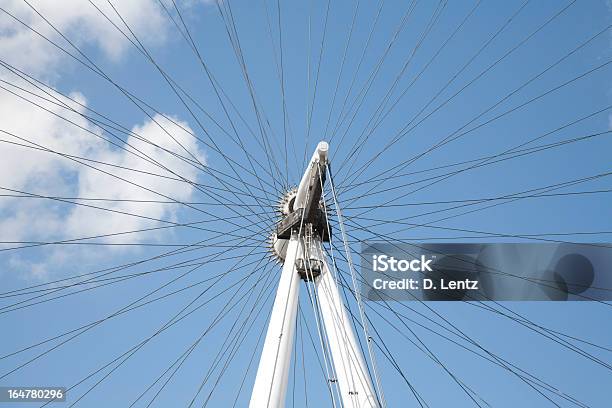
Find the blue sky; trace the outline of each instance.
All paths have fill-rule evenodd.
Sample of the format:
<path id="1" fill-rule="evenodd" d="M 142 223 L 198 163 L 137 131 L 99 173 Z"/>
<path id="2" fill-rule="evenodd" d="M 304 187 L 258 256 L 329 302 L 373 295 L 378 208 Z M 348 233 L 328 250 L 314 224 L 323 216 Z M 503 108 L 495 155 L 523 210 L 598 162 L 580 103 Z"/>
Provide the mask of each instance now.
<path id="1" fill-rule="evenodd" d="M 195 402 L 202 406 L 220 372 L 225 371 L 207 405 L 230 407 L 245 377 L 236 406 L 246 406 L 259 356 L 258 336 L 264 328 L 279 267 L 267 264 L 265 243 L 271 230 L 272 207 L 285 183 L 296 184 L 303 170 L 303 160 L 321 139 L 330 140 L 334 176 L 357 264 L 360 239 L 502 241 L 525 241 L 510 235 L 547 234 L 544 238 L 583 242 L 610 242 L 612 197 L 609 192 L 528 198 L 459 216 L 461 212 L 488 204 L 448 210 L 446 201 L 500 197 L 610 172 L 610 108 L 610 32 L 606 30 L 571 55 L 565 56 L 610 25 L 610 10 L 605 1 L 549 2 L 481 2 L 441 52 L 436 52 L 477 2 L 418 2 L 386 51 L 411 3 L 386 0 L 366 48 L 380 3 L 361 1 L 343 62 L 356 1 L 320 2 L 280 2 L 285 106 L 281 96 L 278 10 L 275 1 L 222 3 L 231 9 L 247 71 L 256 96 L 257 113 L 216 5 L 211 2 L 178 2 L 181 15 L 164 2 L 177 24 L 182 16 L 204 62 L 220 86 L 213 88 L 200 61 L 156 0 L 115 5 L 158 66 L 139 53 L 91 4 L 75 0 L 60 6 L 32 3 L 116 84 L 156 109 L 146 114 L 114 85 L 0 12 L 0 103 L 2 190 L 31 197 L 0 197 L 0 232 L 5 250 L 0 255 L 2 356 L 109 315 L 193 268 L 189 273 L 140 302 L 186 288 L 173 295 L 108 320 L 9 375 L 4 375 L 60 340 L 0 360 L 0 385 L 63 385 L 69 387 L 147 338 L 185 306 L 199 309 L 147 343 L 78 403 L 87 407 L 127 406 L 193 344 L 218 314 L 225 315 L 199 343 L 154 402 L 158 406 L 183 406 L 191 401 L 228 334 L 245 327 L 245 339 L 227 368 L 217 367 Z M 392 306 L 425 345 L 484 401 L 495 407 L 534 407 L 554 405 L 514 375 L 435 334 L 427 327 L 485 355 L 484 348 L 592 407 L 606 407 L 610 398 L 610 319 L 609 305 L 590 302 L 501 304 L 541 326 L 607 347 L 607 351 L 571 339 L 571 344 L 603 361 L 603 366 L 508 319 L 468 303 L 422 304 L 411 302 Z M 476 405 L 443 368 L 409 341 L 417 341 L 398 316 L 369 303 L 366 311 L 402 372 L 430 407 Z M 39 293 L 6 298 L 7 292 L 146 259 L 196 242 L 187 252 L 136 264 L 115 275 L 153 271 L 183 262 L 178 267 L 99 287 L 77 286 L 89 290 L 15 310 L 10 305 Z M 430 168 L 498 154 L 546 134 L 522 149 L 598 134 L 582 140 L 466 171 L 422 189 L 423 179 L 449 171 Z M 296 348 L 304 348 L 309 406 L 329 406 L 329 398 L 306 327 L 299 323 Z M 6 63 L 71 98 L 72 113 L 43 101 L 41 105 L 78 123 L 80 129 L 16 96 L 46 95 L 10 73 Z M 377 356 L 388 406 L 419 406 L 410 389 L 379 349 Z M 70 45 L 19 1 L 0 1 L 0 5 L 69 51 Z M 363 131 L 397 77 L 390 101 L 407 92 L 368 138 Z M 25 139 L 56 151 L 91 160 L 106 173 L 53 154 L 7 144 Z M 550 191 L 554 194 L 609 189 L 610 180 L 606 176 Z M 295 406 L 306 406 L 300 360 L 290 381 L 289 405 L 295 388 Z M 362 106 L 333 134 L 357 67 L 348 107 L 364 95 Z M 467 133 L 395 172 L 395 166 L 428 150 L 448 135 Z M 28 243 L 60 241 L 103 235 L 86 241 L 100 245 L 47 245 L 13 249 Z M 427 227 L 408 228 L 397 221 L 509 235 L 501 238 Z M 84 120 L 85 106 L 114 120 L 114 129 Z M 103 198 L 101 210 L 47 197 Z M 110 371 L 111 365 L 70 392 L 72 402 Z M 301 311 L 315 337 L 313 314 L 303 285 Z M 174 172 L 170 173 L 125 151 L 131 145 Z M 124 27 L 107 2 L 95 2 L 118 27 Z M 419 124 L 390 147 L 385 147 L 408 123 Z M 182 102 L 167 82 L 168 77 L 189 93 Z M 450 323 L 477 342 L 483 349 L 460 339 Z M 272 147 L 263 150 L 258 116 Z M 375 76 L 366 94 L 359 94 L 373 71 Z M 147 228 L 154 230 L 116 236 L 110 234 Z M 156 387 L 134 406 L 146 406 Z M 356 144 L 361 153 L 343 163 Z M 431 20 L 433 26 L 419 46 L 419 39 Z M 547 393 L 560 406 L 575 405 Z M 204 221 L 195 228 L 169 226 Z M 221 106 L 215 90 L 229 96 Z M 155 143 L 155 147 L 137 139 L 137 134 Z M 128 199 L 165 201 L 127 203 Z M 142 174 L 161 171 L 166 178 Z M 219 275 L 220 281 L 198 297 Z M 589 118 L 548 134 L 583 117 Z M 77 290 L 62 289 L 50 297 Z"/>

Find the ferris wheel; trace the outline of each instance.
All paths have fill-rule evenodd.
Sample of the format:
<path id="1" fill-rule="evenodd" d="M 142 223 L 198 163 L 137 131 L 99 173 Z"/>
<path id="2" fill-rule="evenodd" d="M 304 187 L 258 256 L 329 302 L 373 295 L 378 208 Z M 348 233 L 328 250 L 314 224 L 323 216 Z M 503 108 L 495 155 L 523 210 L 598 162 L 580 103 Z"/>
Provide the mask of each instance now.
<path id="1" fill-rule="evenodd" d="M 0 0 L 0 406 L 20 406 L 23 401 L 46 406 L 115 407 L 475 407 L 607 407 L 612 385 L 612 251 L 612 199 L 611 6 L 606 2 L 465 1 L 396 1 L 80 0 L 64 1 Z"/>

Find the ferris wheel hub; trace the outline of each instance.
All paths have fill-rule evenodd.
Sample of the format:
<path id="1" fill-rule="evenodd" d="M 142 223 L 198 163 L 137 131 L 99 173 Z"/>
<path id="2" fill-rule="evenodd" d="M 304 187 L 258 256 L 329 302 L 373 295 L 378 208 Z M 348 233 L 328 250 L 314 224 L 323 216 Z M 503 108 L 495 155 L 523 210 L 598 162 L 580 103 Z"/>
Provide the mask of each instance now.
<path id="1" fill-rule="evenodd" d="M 269 246 L 273 256 L 281 265 L 285 261 L 289 241 L 293 234 L 299 234 L 305 237 L 315 238 L 323 242 L 329 242 L 331 233 L 326 206 L 322 199 L 323 191 L 326 175 L 329 146 L 327 142 L 321 140 L 318 144 L 298 187 L 289 188 L 280 198 L 278 204 L 278 211 L 280 218 L 277 224 L 276 230 L 271 233 Z"/>

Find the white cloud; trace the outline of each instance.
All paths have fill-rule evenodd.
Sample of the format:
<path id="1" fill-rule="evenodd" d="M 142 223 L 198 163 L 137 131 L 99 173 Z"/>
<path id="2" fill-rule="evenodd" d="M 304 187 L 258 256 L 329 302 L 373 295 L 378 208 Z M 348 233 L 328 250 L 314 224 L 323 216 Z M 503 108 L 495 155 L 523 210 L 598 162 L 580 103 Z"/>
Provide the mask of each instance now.
<path id="1" fill-rule="evenodd" d="M 112 174 L 125 180 L 130 180 L 131 184 L 90 168 L 82 169 L 79 174 L 78 197 L 101 197 L 119 200 L 168 200 L 165 196 L 180 202 L 191 199 L 194 188 L 191 184 L 150 175 L 145 173 L 156 173 L 176 177 L 155 165 L 125 151 L 116 149 L 98 149 L 95 155 L 97 160 L 126 168 L 138 170 L 142 173 L 118 169 L 112 170 Z M 128 143 L 144 155 L 153 159 L 187 180 L 196 180 L 199 170 L 193 166 L 171 155 L 162 149 L 185 155 L 183 147 L 203 161 L 203 154 L 199 149 L 195 139 L 183 129 L 191 131 L 186 123 L 174 122 L 157 115 L 154 122 L 148 120 L 143 125 L 134 127 L 132 131 L 158 146 L 154 146 L 133 136 L 128 137 Z M 68 217 L 66 227 L 70 236 L 82 236 L 107 234 L 119 231 L 134 230 L 166 224 L 150 221 L 140 218 L 114 213 L 104 215 L 104 222 L 95 222 L 83 223 L 83 220 L 92 220 L 99 216 L 101 211 L 85 207 L 75 207 Z M 180 204 L 139 203 L 119 201 L 103 205 L 110 209 L 156 219 L 175 220 Z M 126 236 L 105 238 L 106 241 L 134 242 L 140 239 L 139 235 L 132 234 Z M 157 123 L 163 126 L 184 147 L 180 146 L 165 133 Z"/>
<path id="2" fill-rule="evenodd" d="M 37 0 L 29 0 L 35 11 L 22 0 L 0 0 L 0 6 L 39 33 L 71 52 L 77 53 L 49 24 L 36 13 L 36 10 L 42 15 L 59 31 L 77 45 L 90 44 L 95 45 L 102 49 L 107 57 L 116 60 L 131 46 L 127 39 L 108 21 L 107 17 L 125 32 L 127 32 L 121 20 L 107 1 L 101 0 L 92 1 L 100 11 L 90 4 L 81 0 L 63 0 L 59 1 Z M 0 57 L 10 57 L 13 65 L 38 74 L 55 74 L 54 69 L 66 56 L 46 40 L 5 13 L 0 14 Z M 145 44 L 159 44 L 165 40 L 169 26 L 163 11 L 155 0 L 131 0 L 127 1 L 114 1 L 113 5 L 131 28 Z"/>
<path id="3" fill-rule="evenodd" d="M 76 113 L 12 88 L 14 92 L 35 101 L 49 111 L 69 119 L 82 129 L 0 88 L 0 129 L 28 140 L 22 140 L 0 132 L 0 174 L 0 187 L 48 196 L 118 199 L 144 199 L 165 200 L 161 196 L 134 186 L 138 184 L 179 201 L 190 200 L 195 188 L 190 184 L 106 166 L 95 165 L 135 184 L 131 184 L 55 154 L 8 143 L 34 144 L 59 152 L 146 172 L 174 175 L 95 136 L 108 136 L 81 116 L 86 108 L 67 99 L 62 98 Z M 0 198 L 0 241 L 49 241 L 85 237 L 160 226 L 160 222 L 44 199 Z M 93 6 L 79 0 L 47 1 L 29 1 L 60 30 L 81 45 L 93 45 L 99 47 L 105 55 L 116 61 L 125 53 L 128 43 Z M 27 72 L 49 81 L 62 76 L 64 65 L 69 59 L 54 47 L 5 15 L 0 15 L 0 59 Z M 160 125 L 201 161 L 206 161 L 187 123 L 172 118 L 178 125 L 157 114 L 152 122 L 148 118 L 132 128 L 133 132 L 160 147 L 143 142 L 132 134 L 126 141 L 147 155 L 188 180 L 197 180 L 198 169 L 171 155 L 167 150 L 186 157 L 185 151 L 162 129 Z M 131 0 L 113 3 L 140 38 L 146 41 L 159 43 L 165 39 L 166 23 L 155 0 Z M 57 246 L 46 252 L 42 260 L 38 254 L 35 259 L 16 251 L 7 262 L 10 268 L 28 271 L 30 277 L 42 278 L 54 273 L 70 260 L 73 264 L 76 256 L 92 256 L 93 252 L 75 247 Z M 149 218 L 171 220 L 176 219 L 180 204 L 149 204 L 114 201 L 94 204 L 120 212 L 134 213 Z M 55 41 L 62 40 L 21 0 L 0 0 L 0 5 Z M 105 242 L 137 242 L 159 238 L 163 232 L 155 234 L 134 234 L 104 238 Z M 0 79 L 40 95 L 45 95 L 0 67 Z M 100 8 L 117 19 L 107 2 L 98 1 Z M 85 96 L 77 92 L 69 95 L 83 105 L 87 104 Z M 95 256 L 103 256 L 104 251 L 96 249 Z"/>

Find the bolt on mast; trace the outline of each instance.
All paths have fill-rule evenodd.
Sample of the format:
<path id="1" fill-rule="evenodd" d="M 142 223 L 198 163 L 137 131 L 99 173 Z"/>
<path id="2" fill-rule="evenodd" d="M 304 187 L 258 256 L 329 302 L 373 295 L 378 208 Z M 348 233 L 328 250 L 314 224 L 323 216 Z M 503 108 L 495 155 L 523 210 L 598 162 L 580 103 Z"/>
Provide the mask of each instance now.
<path id="1" fill-rule="evenodd" d="M 328 162 L 328 143 L 322 141 L 318 145 L 305 171 L 298 188 L 287 193 L 281 203 L 282 218 L 272 239 L 272 247 L 283 266 L 253 389 L 250 402 L 250 408 L 272 407 L 277 408 L 284 407 L 296 320 L 300 280 L 313 281 L 341 401 L 341 407 L 379 407 L 366 364 L 353 331 L 335 280 L 330 270 L 322 243 L 330 241 L 331 229 L 326 220 L 327 215 L 320 203 Z"/>

